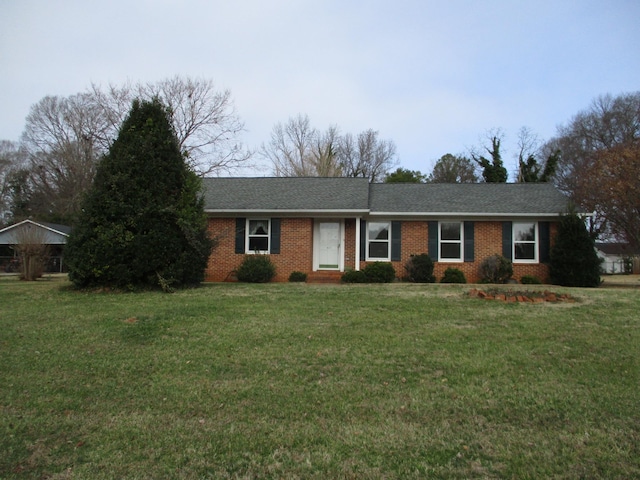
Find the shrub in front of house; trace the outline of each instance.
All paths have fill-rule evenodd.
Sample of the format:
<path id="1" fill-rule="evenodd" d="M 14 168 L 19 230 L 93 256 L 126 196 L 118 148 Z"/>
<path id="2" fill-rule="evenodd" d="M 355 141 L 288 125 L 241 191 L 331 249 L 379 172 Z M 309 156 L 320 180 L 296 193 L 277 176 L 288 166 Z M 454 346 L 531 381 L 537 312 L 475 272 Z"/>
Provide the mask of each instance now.
<path id="1" fill-rule="evenodd" d="M 391 264 L 392 263 L 380 262 L 376 262 L 366 265 L 364 269 L 359 271 L 353 270 L 347 270 L 341 277 L 343 283 L 389 283 L 395 281 L 395 270 Z"/>
<path id="2" fill-rule="evenodd" d="M 480 275 L 482 283 L 487 283 L 502 284 L 507 282 L 513 275 L 513 266 L 511 261 L 502 255 L 496 254 L 483 260 L 480 265 Z"/>
<path id="3" fill-rule="evenodd" d="M 542 281 L 536 277 L 532 275 L 524 275 L 521 279 L 521 283 L 524 284 L 542 284 Z"/>
<path id="4" fill-rule="evenodd" d="M 367 283 L 367 279 L 365 273 L 359 269 L 359 271 L 353 270 L 347 270 L 341 277 L 342 282 L 347 283 Z"/>
<path id="5" fill-rule="evenodd" d="M 78 288 L 104 287 L 133 290 L 159 287 L 167 293 L 179 288 L 199 285 L 203 279 L 211 250 L 214 244 L 208 235 L 201 180 L 186 162 L 176 136 L 168 109 L 155 97 L 152 101 L 135 101 L 108 151 L 97 164 L 92 185 L 83 197 L 75 224 L 65 247 L 65 262 L 68 268 L 70 281 Z"/>
<path id="6" fill-rule="evenodd" d="M 307 276 L 307 274 L 299 271 L 294 271 L 290 274 L 289 278 L 289 282 L 306 282 Z"/>
<path id="7" fill-rule="evenodd" d="M 434 263 L 428 254 L 420 254 L 416 255 L 412 255 L 405 265 L 406 277 L 409 281 L 419 283 L 434 283 L 436 279 L 433 273 L 434 267 Z"/>
<path id="8" fill-rule="evenodd" d="M 550 252 L 549 274 L 552 284 L 570 287 L 596 287 L 600 285 L 600 266 L 602 261 L 597 255 L 594 242 L 585 225 L 584 220 L 574 213 L 570 213 L 561 217 L 553 246 Z"/>
<path id="9" fill-rule="evenodd" d="M 241 265 L 237 268 L 236 273 L 238 280 L 242 282 L 255 283 L 265 283 L 270 281 L 275 276 L 276 272 L 275 266 L 267 255 L 262 255 L 256 254 L 254 255 L 246 255 Z"/>
<path id="10" fill-rule="evenodd" d="M 383 262 L 368 263 L 363 270 L 368 283 L 389 283 L 395 281 L 395 270 L 391 263 Z"/>
<path id="11" fill-rule="evenodd" d="M 449 267 L 445 271 L 440 283 L 453 283 L 466 284 L 467 282 L 466 278 L 464 274 L 461 270 L 457 268 Z"/>

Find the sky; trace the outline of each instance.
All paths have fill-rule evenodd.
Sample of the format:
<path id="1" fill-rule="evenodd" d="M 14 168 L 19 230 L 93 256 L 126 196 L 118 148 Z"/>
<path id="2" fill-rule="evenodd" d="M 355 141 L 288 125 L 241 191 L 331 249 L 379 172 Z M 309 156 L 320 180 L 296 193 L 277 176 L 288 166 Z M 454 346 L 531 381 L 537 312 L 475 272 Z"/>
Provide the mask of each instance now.
<path id="1" fill-rule="evenodd" d="M 335 124 L 344 133 L 356 134 L 371 128 L 396 144 L 399 166 L 429 174 L 436 160 L 446 153 L 463 154 L 488 144 L 488 135 L 497 128 L 503 132 L 502 158 L 513 175 L 519 130 L 524 126 L 545 141 L 599 96 L 640 91 L 640 3 L 636 0 L 483 0 L 226 0 L 0 0 L 0 140 L 19 140 L 29 108 L 47 95 L 68 96 L 85 91 L 92 84 L 102 85 L 160 81 L 177 75 L 212 80 L 219 90 L 230 89 L 237 112 L 247 128 L 241 139 L 252 150 L 267 142 L 274 125 L 299 114 L 308 115 L 312 125 L 322 131 Z M 269 175 L 268 166 L 259 167 L 249 174 Z"/>

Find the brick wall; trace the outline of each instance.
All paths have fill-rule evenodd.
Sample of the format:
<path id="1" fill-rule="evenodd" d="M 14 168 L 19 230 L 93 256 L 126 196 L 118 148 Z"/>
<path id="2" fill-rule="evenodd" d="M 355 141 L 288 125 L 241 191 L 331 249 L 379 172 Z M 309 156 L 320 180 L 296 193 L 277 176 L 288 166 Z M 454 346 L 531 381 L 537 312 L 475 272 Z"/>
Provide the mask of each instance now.
<path id="1" fill-rule="evenodd" d="M 434 271 L 436 281 L 440 281 L 446 269 L 450 267 L 461 270 L 469 283 L 476 283 L 480 281 L 479 266 L 484 259 L 495 254 L 502 254 L 502 221 L 486 222 L 476 221 L 474 237 L 474 262 L 435 262 Z M 401 261 L 392 262 L 398 278 L 403 278 L 405 274 L 405 266 L 411 255 L 428 253 L 428 223 L 424 221 L 402 221 L 402 227 L 401 240 L 402 244 Z M 543 264 L 523 264 L 513 263 L 513 277 L 519 281 L 523 275 L 532 275 L 544 282 L 548 282 L 548 266 Z M 551 223 L 551 238 L 555 237 L 556 224 Z M 360 269 L 364 268 L 368 262 L 360 261 Z"/>
<path id="2" fill-rule="evenodd" d="M 296 271 L 310 273 L 313 268 L 313 228 L 314 222 L 312 218 L 281 218 L 281 253 L 270 257 L 277 271 L 274 281 L 287 281 L 291 272 Z M 233 273 L 243 260 L 245 254 L 235 254 L 235 218 L 210 218 L 208 226 L 210 234 L 218 239 L 218 244 L 211 256 L 205 273 L 206 281 L 227 281 L 235 279 Z M 465 275 L 469 283 L 479 282 L 479 265 L 486 257 L 502 253 L 502 221 L 488 222 L 475 221 L 474 262 L 436 262 L 434 271 L 437 281 L 441 279 L 446 269 L 452 267 L 460 269 Z M 424 221 L 402 221 L 402 243 L 401 260 L 393 263 L 398 279 L 405 276 L 404 266 L 411 256 L 415 254 L 428 253 L 428 223 Z M 362 270 L 368 262 L 356 260 L 356 219 L 345 219 L 344 269 L 354 268 L 358 261 Z M 533 275 L 544 281 L 548 281 L 548 267 L 543 264 L 516 264 L 514 266 L 514 278 L 520 280 L 523 275 Z M 552 222 L 550 235 L 553 240 L 557 225 Z"/>
<path id="3" fill-rule="evenodd" d="M 281 218 L 281 253 L 276 255 L 269 255 L 276 268 L 276 276 L 273 281 L 287 281 L 292 271 L 299 271 L 307 273 L 312 271 L 313 261 L 312 253 L 313 247 L 313 220 L 309 218 Z M 234 272 L 244 259 L 244 254 L 235 254 L 235 218 L 210 218 L 208 222 L 208 230 L 211 237 L 217 238 L 218 242 L 210 257 L 205 274 L 205 280 L 215 282 L 235 280 Z"/>
<path id="4" fill-rule="evenodd" d="M 276 274 L 275 281 L 287 281 L 292 271 L 297 271 L 307 273 L 311 272 L 313 267 L 313 228 L 314 224 L 313 219 L 307 218 L 283 218 L 281 222 L 281 245 L 280 254 L 271 256 L 272 261 L 276 266 Z"/>

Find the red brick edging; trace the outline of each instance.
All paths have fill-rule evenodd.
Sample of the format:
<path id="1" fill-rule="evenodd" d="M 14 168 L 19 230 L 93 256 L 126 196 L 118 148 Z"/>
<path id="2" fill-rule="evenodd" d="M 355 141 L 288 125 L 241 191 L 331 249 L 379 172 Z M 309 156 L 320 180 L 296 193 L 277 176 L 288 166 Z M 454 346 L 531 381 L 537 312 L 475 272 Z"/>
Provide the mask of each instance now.
<path id="1" fill-rule="evenodd" d="M 574 300 L 567 294 L 557 294 L 546 290 L 542 292 L 512 292 L 505 290 L 490 292 L 474 288 L 469 291 L 469 296 L 472 298 L 477 298 L 489 300 L 496 300 L 508 303 L 534 303 L 557 302 L 573 302 Z"/>

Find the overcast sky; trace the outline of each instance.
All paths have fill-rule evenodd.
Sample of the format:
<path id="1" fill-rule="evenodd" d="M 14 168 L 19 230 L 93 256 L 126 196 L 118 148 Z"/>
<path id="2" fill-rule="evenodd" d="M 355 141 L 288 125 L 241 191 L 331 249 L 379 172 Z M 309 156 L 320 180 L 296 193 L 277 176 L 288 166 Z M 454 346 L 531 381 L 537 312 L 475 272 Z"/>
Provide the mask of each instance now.
<path id="1" fill-rule="evenodd" d="M 19 140 L 29 108 L 46 95 L 66 96 L 84 91 L 92 84 L 157 81 L 177 75 L 212 79 L 220 89 L 230 89 L 239 115 L 247 127 L 243 140 L 252 149 L 267 141 L 274 125 L 300 113 L 309 115 L 312 125 L 322 130 L 333 124 L 354 135 L 370 128 L 396 143 L 401 167 L 429 173 L 435 161 L 445 153 L 467 153 L 470 148 L 480 145 L 489 130 L 500 127 L 506 135 L 503 159 L 512 171 L 518 130 L 525 125 L 545 140 L 599 95 L 640 91 L 640 0 L 483 0 L 396 0 L 392 1 L 310 0 L 0 0 L 0 140 Z"/>

